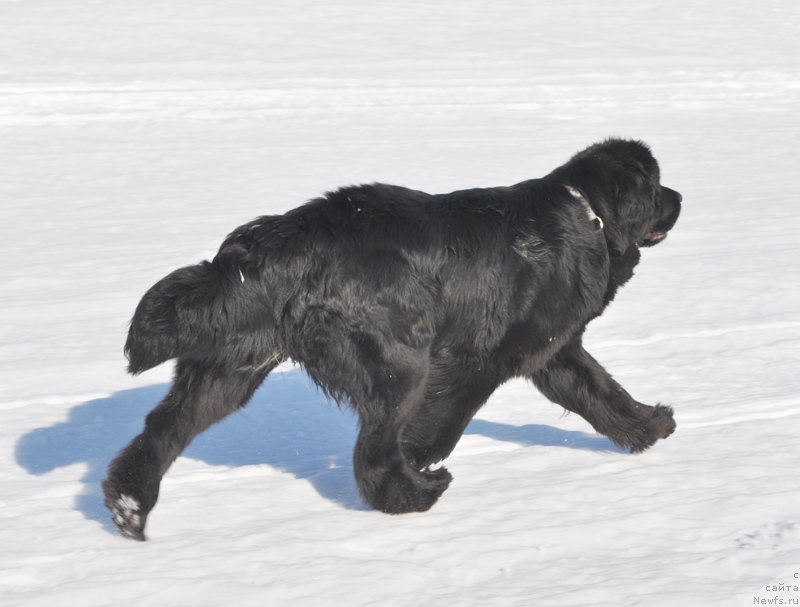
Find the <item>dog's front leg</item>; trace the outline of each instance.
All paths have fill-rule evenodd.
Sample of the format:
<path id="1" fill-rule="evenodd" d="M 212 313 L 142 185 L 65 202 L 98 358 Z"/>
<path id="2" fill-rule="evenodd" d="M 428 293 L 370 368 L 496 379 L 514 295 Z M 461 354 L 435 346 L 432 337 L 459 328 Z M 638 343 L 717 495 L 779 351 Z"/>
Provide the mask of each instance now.
<path id="1" fill-rule="evenodd" d="M 566 346 L 549 361 L 545 367 L 529 376 L 537 387 L 550 400 L 584 417 L 598 432 L 607 436 L 617 445 L 629 448 L 633 452 L 640 452 L 653 445 L 658 439 L 668 437 L 676 427 L 671 408 L 663 405 L 651 406 L 640 403 L 633 399 L 583 347 L 579 339 Z"/>
<path id="2" fill-rule="evenodd" d="M 395 514 L 426 511 L 432 507 L 451 482 L 453 476 L 443 467 L 436 470 L 416 470 L 410 466 L 400 449 L 400 434 L 401 428 L 394 417 L 362 415 L 360 431 L 354 454 L 354 472 L 359 489 L 365 501 L 373 507 L 386 513 Z"/>
<path id="3" fill-rule="evenodd" d="M 433 470 L 419 470 L 411 466 L 401 449 L 401 439 L 404 426 L 413 417 L 420 406 L 425 386 L 425 373 L 424 364 L 416 368 L 382 361 L 383 377 L 373 377 L 373 385 L 377 388 L 353 401 L 360 417 L 360 430 L 354 452 L 354 472 L 359 489 L 365 501 L 375 508 L 390 514 L 425 511 L 431 508 L 448 486 L 453 476 L 444 468 Z"/>
<path id="4" fill-rule="evenodd" d="M 501 382 L 500 373 L 490 360 L 485 360 L 476 354 L 454 353 L 444 350 L 432 355 L 431 370 L 426 387 L 424 398 L 404 428 L 402 439 L 403 450 L 410 464 L 417 469 L 424 469 L 447 458 L 454 449 L 472 418 Z"/>

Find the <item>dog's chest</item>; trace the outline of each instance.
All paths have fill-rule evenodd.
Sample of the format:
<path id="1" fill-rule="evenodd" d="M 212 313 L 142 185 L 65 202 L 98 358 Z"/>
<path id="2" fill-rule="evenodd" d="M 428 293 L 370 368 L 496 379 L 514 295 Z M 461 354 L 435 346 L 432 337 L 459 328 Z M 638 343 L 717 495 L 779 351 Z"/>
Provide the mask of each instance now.
<path id="1" fill-rule="evenodd" d="M 570 272 L 554 272 L 549 280 L 539 283 L 530 293 L 530 298 L 523 318 L 509 327 L 497 353 L 504 361 L 511 375 L 528 375 L 545 366 L 548 360 L 572 340 L 581 334 L 589 322 L 601 314 L 609 302 L 608 293 L 612 290 L 608 259 L 597 255 L 593 262 L 573 266 Z"/>

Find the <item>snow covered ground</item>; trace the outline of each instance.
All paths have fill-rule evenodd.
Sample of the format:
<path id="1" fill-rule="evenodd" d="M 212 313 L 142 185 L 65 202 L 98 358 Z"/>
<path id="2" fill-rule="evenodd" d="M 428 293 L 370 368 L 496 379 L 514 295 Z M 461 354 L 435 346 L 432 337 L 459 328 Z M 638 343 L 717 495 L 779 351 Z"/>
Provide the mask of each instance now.
<path id="1" fill-rule="evenodd" d="M 792 0 L 668 2 L 523 1 L 370 2 L 366 0 L 252 1 L 0 0 L 0 605 L 89 607 L 119 604 L 171 606 L 752 605 L 760 599 L 800 602 L 800 592 L 769 589 L 800 584 L 800 285 L 800 196 L 797 188 L 800 87 L 800 4 Z M 684 214 L 666 244 L 645 252 L 636 277 L 589 332 L 588 347 L 637 399 L 674 404 L 678 428 L 673 436 L 638 457 L 623 453 L 576 416 L 566 416 L 523 382 L 508 383 L 480 413 L 447 463 L 456 480 L 430 513 L 392 517 L 365 509 L 359 499 L 350 467 L 356 420 L 325 401 L 296 368 L 273 374 L 246 409 L 200 437 L 167 475 L 143 545 L 115 536 L 98 487 L 109 459 L 141 428 L 144 416 L 167 389 L 170 365 L 131 379 L 121 352 L 128 319 L 143 291 L 171 269 L 211 256 L 227 231 L 259 214 L 284 211 L 337 185 L 379 180 L 439 192 L 473 186 L 509 184 L 546 173 L 579 149 L 610 134 L 640 138 L 652 145 L 667 184 L 684 194 Z"/>

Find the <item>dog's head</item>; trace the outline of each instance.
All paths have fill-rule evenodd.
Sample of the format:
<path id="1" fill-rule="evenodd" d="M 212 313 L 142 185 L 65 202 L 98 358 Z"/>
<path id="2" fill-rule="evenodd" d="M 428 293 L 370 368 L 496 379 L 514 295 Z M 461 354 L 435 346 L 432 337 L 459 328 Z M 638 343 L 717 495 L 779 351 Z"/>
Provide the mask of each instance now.
<path id="1" fill-rule="evenodd" d="M 592 146 L 574 156 L 568 163 L 556 171 L 558 179 L 580 189 L 586 196 L 595 213 L 602 219 L 610 254 L 621 257 L 630 247 L 649 247 L 663 241 L 676 222 L 680 213 L 682 196 L 676 191 L 661 185 L 659 167 L 648 146 L 641 142 L 621 139 L 610 139 Z"/>

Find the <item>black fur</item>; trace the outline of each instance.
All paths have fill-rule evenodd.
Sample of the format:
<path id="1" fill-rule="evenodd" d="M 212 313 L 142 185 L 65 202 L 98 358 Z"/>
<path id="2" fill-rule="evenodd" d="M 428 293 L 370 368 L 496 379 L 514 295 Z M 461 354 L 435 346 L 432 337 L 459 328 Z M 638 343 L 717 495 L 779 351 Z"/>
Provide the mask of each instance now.
<path id="1" fill-rule="evenodd" d="M 641 142 L 613 139 L 590 147 L 547 176 L 506 187 L 466 190 L 436 196 L 383 183 L 343 188 L 282 215 L 260 217 L 229 234 L 214 260 L 177 270 L 146 292 L 134 315 L 125 349 L 133 374 L 177 357 L 174 385 L 161 404 L 148 415 L 144 430 L 111 464 L 104 486 L 106 501 L 122 533 L 142 540 L 147 515 L 156 502 L 162 476 L 194 436 L 245 404 L 270 371 L 285 358 L 299 362 L 330 397 L 352 406 L 360 417 L 360 430 L 353 459 L 357 484 L 367 504 L 390 514 L 426 510 L 436 502 L 453 478 L 445 468 L 428 469 L 451 453 L 471 418 L 501 383 L 518 376 L 529 378 L 549 399 L 582 416 L 599 432 L 632 451 L 642 451 L 675 429 L 671 408 L 638 403 L 581 347 L 585 325 L 603 311 L 640 259 L 639 247 L 658 243 L 674 225 L 680 210 L 680 194 L 659 184 L 659 168 L 649 149 Z"/>

